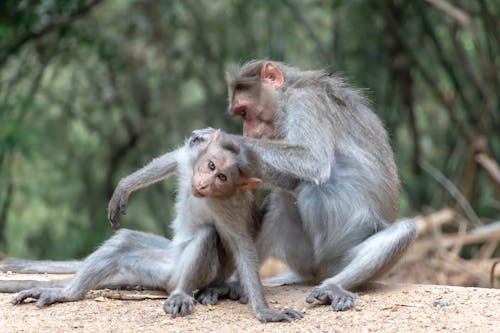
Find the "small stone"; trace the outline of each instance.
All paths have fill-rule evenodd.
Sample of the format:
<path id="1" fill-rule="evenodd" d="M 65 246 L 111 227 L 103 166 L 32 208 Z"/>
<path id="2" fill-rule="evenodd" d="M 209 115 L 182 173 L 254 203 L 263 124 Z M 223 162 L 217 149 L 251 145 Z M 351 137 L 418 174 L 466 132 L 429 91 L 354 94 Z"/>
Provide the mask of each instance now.
<path id="1" fill-rule="evenodd" d="M 313 326 L 317 329 L 320 329 L 321 327 L 319 323 L 318 323 Z"/>
<path id="2" fill-rule="evenodd" d="M 450 305 L 448 304 L 450 303 L 446 300 L 442 299 L 437 299 L 439 300 L 434 301 L 433 305 L 435 306 L 442 307 Z"/>

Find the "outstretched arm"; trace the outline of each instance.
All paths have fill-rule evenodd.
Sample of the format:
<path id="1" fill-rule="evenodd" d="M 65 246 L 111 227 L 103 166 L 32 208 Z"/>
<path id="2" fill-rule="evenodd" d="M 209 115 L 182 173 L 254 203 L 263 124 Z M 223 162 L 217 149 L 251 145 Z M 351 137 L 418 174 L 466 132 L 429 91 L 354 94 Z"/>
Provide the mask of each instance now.
<path id="1" fill-rule="evenodd" d="M 118 228 L 120 224 L 119 220 L 121 215 L 125 215 L 129 195 L 133 192 L 141 188 L 145 187 L 162 180 L 168 177 L 175 172 L 177 168 L 179 155 L 182 154 L 183 146 L 181 148 L 163 155 L 154 159 L 144 167 L 125 177 L 120 180 L 108 204 L 108 219 L 114 228 Z"/>
<path id="2" fill-rule="evenodd" d="M 120 224 L 119 219 L 121 215 L 125 215 L 129 195 L 133 192 L 139 189 L 160 181 L 168 177 L 178 170 L 179 164 L 189 159 L 192 153 L 197 153 L 198 149 L 202 143 L 206 142 L 215 130 L 212 128 L 208 128 L 201 130 L 193 131 L 190 137 L 186 141 L 183 146 L 171 152 L 165 154 L 154 159 L 144 167 L 136 171 L 130 175 L 120 180 L 112 196 L 108 205 L 108 219 L 114 228 L 119 228 Z"/>

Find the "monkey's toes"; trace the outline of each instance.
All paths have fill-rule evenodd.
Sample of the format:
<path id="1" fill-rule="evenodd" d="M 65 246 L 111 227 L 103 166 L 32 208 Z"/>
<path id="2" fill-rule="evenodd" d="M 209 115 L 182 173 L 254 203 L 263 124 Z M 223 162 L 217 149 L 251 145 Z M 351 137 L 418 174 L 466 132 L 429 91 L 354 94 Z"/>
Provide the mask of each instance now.
<path id="1" fill-rule="evenodd" d="M 164 304 L 164 310 L 166 313 L 170 313 L 174 319 L 177 315 L 185 316 L 191 313 L 193 308 L 194 303 L 194 299 L 192 296 L 185 294 L 174 294 L 167 299 Z"/>
<path id="2" fill-rule="evenodd" d="M 36 306 L 40 308 L 59 302 L 71 301 L 83 298 L 76 295 L 70 296 L 66 295 L 62 289 L 58 288 L 48 288 L 41 291 Z"/>
<path id="3" fill-rule="evenodd" d="M 256 312 L 257 319 L 263 323 L 272 322 L 284 322 L 282 321 L 290 322 L 296 319 L 301 319 L 302 315 L 298 311 L 291 309 L 287 309 L 283 311 L 276 310 L 268 308 L 262 309 Z"/>
<path id="4" fill-rule="evenodd" d="M 205 305 L 210 304 L 214 305 L 218 302 L 220 291 L 220 287 L 207 287 L 200 291 L 196 296 L 196 300 L 200 303 Z"/>
<path id="5" fill-rule="evenodd" d="M 233 300 L 237 300 L 242 304 L 247 304 L 248 302 L 248 297 L 245 292 L 243 288 L 239 282 L 232 282 L 228 284 L 229 289 L 229 293 L 228 297 Z"/>
<path id="6" fill-rule="evenodd" d="M 25 290 L 21 292 L 15 297 L 11 300 L 11 304 L 16 305 L 22 304 L 24 301 L 25 300 L 29 298 L 37 298 L 40 296 L 40 292 L 38 292 L 34 289 L 29 289 L 31 290 Z"/>
<path id="7" fill-rule="evenodd" d="M 347 310 L 353 307 L 355 303 L 356 295 L 354 294 L 352 295 L 338 296 L 333 299 L 331 303 L 331 306 L 337 311 L 342 311 Z"/>
<path id="8" fill-rule="evenodd" d="M 216 304 L 219 299 L 228 298 L 235 301 L 238 301 L 243 304 L 248 304 L 248 298 L 245 292 L 241 286 L 239 282 L 231 282 L 220 285 L 215 285 L 209 286 L 203 289 L 197 293 L 196 298 L 199 303 L 204 304 Z"/>
<path id="9" fill-rule="evenodd" d="M 303 314 L 300 312 L 294 309 L 286 309 L 282 312 L 284 312 L 284 314 L 293 319 L 301 319 L 303 318 Z"/>
<path id="10" fill-rule="evenodd" d="M 357 295 L 342 288 L 333 284 L 323 286 L 315 287 L 310 294 L 306 299 L 306 302 L 312 303 L 316 300 L 321 304 L 330 304 L 337 311 L 342 311 L 350 309 L 354 306 Z"/>

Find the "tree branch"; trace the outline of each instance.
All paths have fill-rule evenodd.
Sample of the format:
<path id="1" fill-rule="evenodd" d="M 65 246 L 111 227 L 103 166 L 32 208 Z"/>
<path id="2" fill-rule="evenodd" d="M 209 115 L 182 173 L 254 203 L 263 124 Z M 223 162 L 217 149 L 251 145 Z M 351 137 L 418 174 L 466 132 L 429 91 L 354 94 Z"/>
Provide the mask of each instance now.
<path id="1" fill-rule="evenodd" d="M 323 43 L 320 38 L 311 24 L 304 15 L 304 11 L 300 9 L 296 1 L 292 0 L 284 0 L 284 3 L 289 7 L 291 11 L 296 17 L 304 26 L 311 39 L 316 43 L 316 47 L 321 55 L 323 62 L 328 63 L 331 59 L 331 55 L 328 51 L 327 47 Z"/>
<path id="2" fill-rule="evenodd" d="M 466 199 L 460 192 L 456 186 L 437 169 L 430 164 L 421 159 L 419 163 L 422 168 L 425 171 L 429 174 L 445 189 L 446 189 L 462 208 L 470 221 L 476 224 L 481 224 L 479 219 L 477 215 L 473 209 L 470 204 Z"/>
<path id="3" fill-rule="evenodd" d="M 441 0 L 426 0 L 427 2 L 431 4 L 435 7 L 441 10 L 450 16 L 464 26 L 467 27 L 470 25 L 471 20 L 470 16 L 459 8 L 458 8 L 454 6 L 448 2 Z"/>
<path id="4" fill-rule="evenodd" d="M 495 182 L 497 187 L 500 186 L 500 168 L 497 162 L 486 154 L 484 153 L 478 153 L 475 158 L 476 162 L 482 166 L 488 173 L 489 174 L 491 179 Z"/>
<path id="5" fill-rule="evenodd" d="M 31 31 L 27 33 L 9 46 L 5 47 L 5 51 L 0 53 L 0 67 L 4 65 L 8 58 L 15 53 L 24 45 L 30 41 L 41 37 L 49 33 L 54 31 L 65 27 L 70 25 L 71 23 L 87 14 L 91 9 L 103 0 L 93 0 L 88 4 L 80 8 L 71 14 L 67 17 L 55 22 L 49 24 L 37 31 Z"/>

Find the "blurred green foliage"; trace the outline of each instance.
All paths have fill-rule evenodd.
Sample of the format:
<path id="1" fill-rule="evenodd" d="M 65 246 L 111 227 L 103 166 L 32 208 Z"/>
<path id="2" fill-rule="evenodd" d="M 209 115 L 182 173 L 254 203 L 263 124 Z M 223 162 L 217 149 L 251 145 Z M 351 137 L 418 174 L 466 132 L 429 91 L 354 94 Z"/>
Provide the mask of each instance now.
<path id="1" fill-rule="evenodd" d="M 423 169 L 421 160 L 430 163 L 458 187 L 480 217 L 486 221 L 500 217 L 499 186 L 486 166 L 477 162 L 478 154 L 484 154 L 494 163 L 500 158 L 500 84 L 500 3 L 493 0 L 448 2 L 453 10 L 440 6 L 444 1 L 399 1 L 242 0 L 196 1 L 55 0 L 21 1 L 6 0 L 0 3 L 0 250 L 12 256 L 59 259 L 84 256 L 112 233 L 106 219 L 107 201 L 119 179 L 148 162 L 152 158 L 177 146 L 194 129 L 210 126 L 238 133 L 242 126 L 226 114 L 227 101 L 224 74 L 246 60 L 261 58 L 281 60 L 302 68 L 322 68 L 341 73 L 355 86 L 366 88 L 375 110 L 384 120 L 392 138 L 403 183 L 401 215 L 411 215 L 456 204 L 454 198 Z M 173 210 L 174 182 L 170 180 L 140 191 L 132 196 L 124 226 L 169 235 L 169 224 Z"/>

